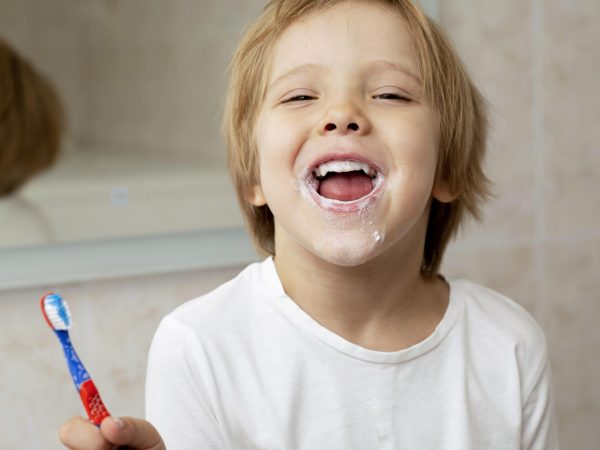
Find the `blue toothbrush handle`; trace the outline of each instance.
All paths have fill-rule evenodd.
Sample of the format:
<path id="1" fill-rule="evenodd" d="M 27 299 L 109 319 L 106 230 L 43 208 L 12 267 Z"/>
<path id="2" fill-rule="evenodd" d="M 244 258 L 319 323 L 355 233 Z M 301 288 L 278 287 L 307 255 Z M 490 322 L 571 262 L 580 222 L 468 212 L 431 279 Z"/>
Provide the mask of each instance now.
<path id="1" fill-rule="evenodd" d="M 61 342 L 65 358 L 67 362 L 73 381 L 78 392 L 79 392 L 82 384 L 91 378 L 77 354 L 72 344 L 67 330 L 54 330 L 60 341 Z"/>
<path id="2" fill-rule="evenodd" d="M 65 357 L 74 383 L 86 411 L 91 422 L 99 427 L 104 417 L 110 416 L 90 376 L 74 349 L 67 330 L 54 330 L 62 345 Z"/>

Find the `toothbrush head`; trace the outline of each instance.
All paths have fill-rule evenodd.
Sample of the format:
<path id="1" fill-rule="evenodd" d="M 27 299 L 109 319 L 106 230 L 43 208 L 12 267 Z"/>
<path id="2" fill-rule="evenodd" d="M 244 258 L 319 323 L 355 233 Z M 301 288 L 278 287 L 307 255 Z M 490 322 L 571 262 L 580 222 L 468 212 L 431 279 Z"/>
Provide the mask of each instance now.
<path id="1" fill-rule="evenodd" d="M 60 295 L 53 293 L 48 293 L 41 298 L 41 308 L 45 319 L 49 326 L 54 330 L 68 330 L 71 325 L 71 314 L 67 303 Z"/>

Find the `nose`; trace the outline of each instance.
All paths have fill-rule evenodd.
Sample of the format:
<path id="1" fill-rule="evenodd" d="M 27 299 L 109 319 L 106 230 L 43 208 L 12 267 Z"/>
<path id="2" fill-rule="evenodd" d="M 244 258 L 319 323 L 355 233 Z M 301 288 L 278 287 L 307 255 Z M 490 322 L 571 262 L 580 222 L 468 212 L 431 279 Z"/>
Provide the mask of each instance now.
<path id="1" fill-rule="evenodd" d="M 349 134 L 363 135 L 370 133 L 371 123 L 362 111 L 356 106 L 350 103 L 340 103 L 333 106 L 329 109 L 319 125 L 319 134 L 324 135 L 337 133 L 342 135 Z"/>

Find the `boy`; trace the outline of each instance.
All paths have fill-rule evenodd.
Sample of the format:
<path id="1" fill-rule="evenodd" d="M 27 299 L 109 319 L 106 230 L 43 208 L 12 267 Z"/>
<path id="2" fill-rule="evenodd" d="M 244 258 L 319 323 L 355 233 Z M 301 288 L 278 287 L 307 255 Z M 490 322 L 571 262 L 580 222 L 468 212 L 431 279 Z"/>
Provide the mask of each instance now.
<path id="1" fill-rule="evenodd" d="M 260 248 L 273 255 L 206 296 L 183 305 L 164 319 L 154 338 L 148 366 L 147 415 L 165 441 L 147 422 L 125 419 L 120 434 L 113 419 L 107 420 L 99 432 L 74 420 L 62 437 L 67 444 L 92 439 L 124 444 L 126 432 L 140 440 L 134 448 L 205 449 L 557 449 L 551 401 L 550 377 L 543 334 L 525 310 L 495 292 L 465 281 L 448 281 L 437 274 L 444 248 L 466 212 L 474 215 L 487 190 L 481 167 L 485 138 L 485 119 L 481 99 L 440 30 L 407 0 L 353 1 L 280 0 L 269 3 L 258 22 L 247 33 L 234 58 L 225 121 L 230 166 L 247 223 Z"/>

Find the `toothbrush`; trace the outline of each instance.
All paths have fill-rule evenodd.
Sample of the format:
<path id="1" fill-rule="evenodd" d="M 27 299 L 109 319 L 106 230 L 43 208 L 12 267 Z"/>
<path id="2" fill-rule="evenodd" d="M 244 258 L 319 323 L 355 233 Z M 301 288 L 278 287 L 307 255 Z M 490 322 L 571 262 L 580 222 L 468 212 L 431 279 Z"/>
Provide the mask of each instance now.
<path id="1" fill-rule="evenodd" d="M 71 314 L 67 303 L 58 295 L 54 293 L 48 293 L 41 298 L 41 308 L 45 319 L 48 324 L 54 331 L 62 345 L 65 357 L 75 386 L 80 395 L 81 400 L 91 422 L 99 426 L 103 419 L 109 415 L 91 378 L 75 351 L 70 339 L 68 331 L 71 325 Z"/>

